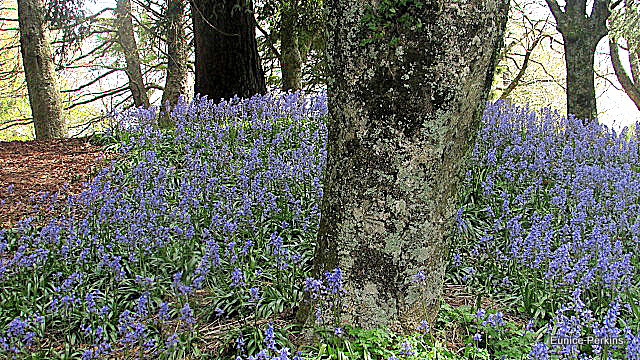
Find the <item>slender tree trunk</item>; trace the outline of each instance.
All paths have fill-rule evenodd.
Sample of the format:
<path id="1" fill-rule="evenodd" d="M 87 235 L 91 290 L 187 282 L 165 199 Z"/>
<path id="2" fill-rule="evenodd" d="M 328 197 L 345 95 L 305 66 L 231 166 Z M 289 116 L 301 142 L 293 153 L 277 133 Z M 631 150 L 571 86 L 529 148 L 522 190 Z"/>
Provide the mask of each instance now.
<path id="1" fill-rule="evenodd" d="M 589 37 L 569 38 L 563 35 L 565 52 L 565 59 L 567 79 L 567 112 L 586 122 L 595 119 L 597 115 L 594 72 L 594 59 L 595 51 L 599 40 Z"/>
<path id="2" fill-rule="evenodd" d="M 192 12 L 194 28 L 195 58 L 195 92 L 217 101 L 223 98 L 231 98 L 236 95 L 243 97 L 249 97 L 259 93 L 266 93 L 266 87 L 264 75 L 258 53 L 255 35 L 255 21 L 252 11 L 248 11 L 238 0 L 192 0 Z M 235 5 L 241 5 L 240 10 Z M 249 5 L 252 9 L 251 1 Z"/>
<path id="3" fill-rule="evenodd" d="M 281 60 L 280 58 L 282 77 L 282 91 L 301 89 L 301 78 L 302 58 L 299 49 L 298 38 L 296 1 L 291 1 L 291 3 L 284 3 L 281 15 L 281 30 L 280 34 L 281 48 Z"/>
<path id="4" fill-rule="evenodd" d="M 640 82 L 634 80 L 634 66 L 631 67 L 631 73 L 629 76 L 621 63 L 618 51 L 618 45 L 615 39 L 609 39 L 610 55 L 615 74 L 625 92 L 640 111 Z M 633 65 L 633 53 L 631 53 L 629 57 L 632 65 Z"/>
<path id="5" fill-rule="evenodd" d="M 161 102 L 162 106 L 171 106 L 177 104 L 180 95 L 185 95 L 187 87 L 187 73 L 188 75 L 187 61 L 188 53 L 183 20 L 185 8 L 184 0 L 167 0 L 167 10 L 166 14 L 167 26 L 166 32 L 167 40 L 167 51 L 168 61 L 166 81 Z M 159 126 L 164 128 L 173 126 L 170 116 L 162 116 L 159 120 Z"/>
<path id="6" fill-rule="evenodd" d="M 315 276 L 319 277 L 338 266 L 344 271 L 345 292 L 342 320 L 357 327 L 370 328 L 386 326 L 393 330 L 412 331 L 423 320 L 433 320 L 437 312 L 443 284 L 448 242 L 456 209 L 456 196 L 468 151 L 472 147 L 490 89 L 507 18 L 508 0 L 469 0 L 461 7 L 448 0 L 434 0 L 418 8 L 414 2 L 398 1 L 395 14 L 388 14 L 376 7 L 379 1 L 327 0 L 328 16 L 329 116 L 328 154 L 324 178 L 324 193 L 314 267 Z M 313 318 L 309 306 L 303 306 L 298 319 Z M 421 271 L 426 279 L 418 287 L 413 276 Z"/>
<path id="7" fill-rule="evenodd" d="M 18 13 L 20 33 L 20 46 L 29 98 L 35 130 L 35 137 L 39 140 L 43 139 L 60 138 L 66 137 L 66 129 L 56 77 L 52 61 L 52 55 L 45 25 L 45 3 L 41 0 L 18 0 Z"/>
<path id="8" fill-rule="evenodd" d="M 132 21 L 131 0 L 117 0 L 116 4 L 117 22 L 117 31 L 119 42 L 122 47 L 125 56 L 126 66 L 126 71 L 129 81 L 129 86 L 131 90 L 135 106 L 139 107 L 142 106 L 148 108 L 150 105 L 141 70 L 141 66 L 138 47 L 135 39 Z"/>

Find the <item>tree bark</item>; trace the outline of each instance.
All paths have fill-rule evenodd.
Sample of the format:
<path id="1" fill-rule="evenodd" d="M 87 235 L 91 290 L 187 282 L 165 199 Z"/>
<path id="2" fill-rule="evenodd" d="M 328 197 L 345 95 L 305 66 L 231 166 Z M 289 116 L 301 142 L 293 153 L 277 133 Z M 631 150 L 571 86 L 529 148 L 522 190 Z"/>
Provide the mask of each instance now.
<path id="1" fill-rule="evenodd" d="M 216 101 L 224 98 L 228 99 L 236 95 L 243 97 L 250 97 L 258 93 L 266 93 L 266 84 L 258 53 L 255 35 L 255 21 L 252 10 L 250 11 L 236 0 L 192 0 L 192 12 L 194 28 L 195 58 L 195 93 L 205 95 Z M 253 4 L 249 1 L 250 10 Z M 240 9 L 234 7 L 241 5 Z"/>
<path id="2" fill-rule="evenodd" d="M 490 89 L 507 18 L 508 0 L 469 0 L 462 5 L 448 0 L 435 0 L 424 3 L 402 1 L 392 2 L 396 13 L 387 13 L 375 1 L 327 0 L 328 12 L 329 120 L 328 155 L 324 178 L 324 192 L 317 246 L 314 261 L 314 273 L 317 278 L 338 266 L 344 271 L 345 292 L 342 320 L 357 327 L 370 328 L 387 326 L 392 330 L 408 332 L 416 329 L 421 320 L 433 320 L 439 307 L 450 234 L 456 207 L 456 196 L 467 154 L 474 141 Z M 314 320 L 309 306 L 302 306 L 297 318 Z M 415 286 L 414 277 L 420 271 L 427 277 L 422 286 Z"/>
<path id="3" fill-rule="evenodd" d="M 297 1 L 293 1 L 283 3 L 283 8 L 281 14 L 281 29 L 280 33 L 281 51 L 281 58 L 280 58 L 282 77 L 282 91 L 301 89 L 301 81 L 302 75 L 301 71 L 302 65 L 302 59 L 298 42 L 297 19 L 298 16 L 296 7 Z"/>
<path id="4" fill-rule="evenodd" d="M 610 0 L 595 0 L 591 8 L 591 12 L 587 14 L 587 0 L 577 0 L 567 1 L 563 11 L 556 0 L 545 0 L 551 11 L 557 23 L 556 28 L 563 35 L 567 76 L 567 114 L 575 114 L 577 118 L 582 119 L 585 124 L 596 120 L 597 113 L 595 93 L 594 64 L 594 57 L 596 48 L 599 42 L 608 32 L 606 23 L 610 13 Z"/>
<path id="5" fill-rule="evenodd" d="M 56 76 L 53 65 L 50 45 L 45 26 L 45 3 L 41 0 L 18 0 L 18 12 L 20 35 L 20 46 L 28 92 L 34 125 L 36 139 L 40 140 L 66 137 L 66 125 L 64 120 Z"/>
<path id="6" fill-rule="evenodd" d="M 126 71 L 129 81 L 129 86 L 136 107 L 144 107 L 148 108 L 150 105 L 142 74 L 138 47 L 135 39 L 132 18 L 131 0 L 117 0 L 116 4 L 117 22 L 117 33 L 119 41 L 125 56 L 126 66 Z"/>
<path id="7" fill-rule="evenodd" d="M 161 102 L 162 106 L 172 106 L 176 104 L 180 96 L 186 94 L 188 69 L 187 64 L 188 50 L 185 35 L 185 30 L 183 20 L 185 8 L 184 0 L 167 0 L 166 24 L 167 50 L 168 63 L 167 70 L 167 75 Z M 163 128 L 171 127 L 173 125 L 170 116 L 162 116 L 159 120 L 159 126 Z"/>
<path id="8" fill-rule="evenodd" d="M 633 71 L 634 67 L 631 67 L 632 72 L 631 76 L 627 74 L 620 61 L 618 50 L 618 44 L 614 39 L 610 39 L 609 43 L 610 51 L 610 55 L 615 74 L 623 88 L 625 92 L 640 111 L 640 82 L 634 80 Z M 629 60 L 633 61 L 633 57 L 631 55 Z"/>
<path id="9" fill-rule="evenodd" d="M 640 84 L 640 50 L 636 51 L 630 51 L 629 54 L 629 58 L 631 73 L 631 78 L 636 84 Z"/>
<path id="10" fill-rule="evenodd" d="M 563 35 L 565 52 L 565 60 L 567 79 L 567 110 L 568 114 L 574 114 L 577 118 L 581 119 L 586 123 L 595 119 L 597 115 L 594 72 L 594 55 L 599 39 L 594 39 L 589 37 L 569 38 Z"/>

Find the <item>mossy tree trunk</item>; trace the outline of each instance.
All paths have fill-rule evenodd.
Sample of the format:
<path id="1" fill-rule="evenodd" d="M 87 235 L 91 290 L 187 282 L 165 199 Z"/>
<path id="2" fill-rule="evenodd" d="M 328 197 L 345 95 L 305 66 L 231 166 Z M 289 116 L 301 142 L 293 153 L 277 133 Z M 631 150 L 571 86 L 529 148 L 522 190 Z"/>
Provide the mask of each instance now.
<path id="1" fill-rule="evenodd" d="M 585 123 L 595 121 L 597 115 L 594 72 L 594 58 L 596 48 L 599 42 L 607 33 L 606 22 L 610 14 L 610 0 L 597 0 L 593 2 L 591 12 L 587 15 L 587 0 L 568 0 L 562 10 L 556 0 L 546 0 L 549 7 L 557 23 L 556 28 L 562 35 L 564 41 L 567 84 L 567 112 L 574 115 Z"/>
<path id="2" fill-rule="evenodd" d="M 375 1 L 328 0 L 329 118 L 328 155 L 324 179 L 324 193 L 314 267 L 316 277 L 339 266 L 344 271 L 346 292 L 342 319 L 357 327 L 370 328 L 386 326 L 394 330 L 414 331 L 422 319 L 433 320 L 437 312 L 443 284 L 448 242 L 456 209 L 456 197 L 467 154 L 474 141 L 490 89 L 507 19 L 508 0 L 472 0 L 461 2 L 448 0 L 379 2 Z M 422 271 L 427 279 L 421 287 L 415 286 L 413 276 Z M 298 319 L 314 318 L 309 308 L 303 305 Z"/>
<path id="3" fill-rule="evenodd" d="M 301 89 L 302 67 L 302 57 L 299 49 L 298 36 L 298 20 L 297 0 L 292 0 L 283 2 L 281 13 L 281 28 L 280 32 L 281 54 L 280 60 L 282 76 L 282 91 Z"/>
<path id="4" fill-rule="evenodd" d="M 150 105 L 141 69 L 141 65 L 138 47 L 135 38 L 132 20 L 132 9 L 130 0 L 116 0 L 117 30 L 118 40 L 122 48 L 125 57 L 126 65 L 125 70 L 129 80 L 129 87 L 131 91 L 135 106 L 148 108 Z"/>
<path id="5" fill-rule="evenodd" d="M 166 20 L 167 56 L 167 75 L 161 102 L 162 106 L 173 106 L 178 102 L 180 95 L 186 94 L 188 69 L 187 65 L 188 53 L 185 31 L 184 20 L 185 5 L 184 0 L 167 0 Z M 159 126 L 165 128 L 173 126 L 170 116 L 161 116 L 159 119 Z"/>
<path id="6" fill-rule="evenodd" d="M 266 93 L 266 84 L 257 48 L 257 43 L 255 37 L 255 23 L 252 2 L 243 0 L 192 0 L 192 12 L 194 28 L 195 60 L 195 93 L 207 96 L 211 99 L 218 101 L 223 98 L 231 98 L 236 95 L 243 97 L 250 97 L 258 93 Z"/>
<path id="7" fill-rule="evenodd" d="M 18 0 L 18 12 L 20 35 L 20 47 L 35 131 L 35 137 L 39 140 L 66 137 L 66 125 L 64 120 L 56 76 L 53 65 L 50 45 L 45 24 L 45 3 L 41 0 Z"/>

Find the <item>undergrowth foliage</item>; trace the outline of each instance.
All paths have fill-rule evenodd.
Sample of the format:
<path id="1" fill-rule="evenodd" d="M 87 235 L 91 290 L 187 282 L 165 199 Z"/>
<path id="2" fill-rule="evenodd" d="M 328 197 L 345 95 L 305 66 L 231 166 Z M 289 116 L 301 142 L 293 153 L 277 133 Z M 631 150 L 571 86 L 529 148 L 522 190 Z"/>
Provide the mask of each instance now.
<path id="1" fill-rule="evenodd" d="M 0 357 L 43 359 L 149 358 L 170 359 L 195 358 L 286 359 L 306 358 L 467 359 L 513 358 L 554 359 L 626 358 L 640 359 L 640 296 L 637 253 L 640 230 L 640 155 L 637 137 L 563 118 L 549 110 L 538 115 L 527 109 L 497 103 L 488 106 L 463 190 L 448 275 L 451 280 L 466 284 L 480 296 L 492 297 L 508 311 L 444 305 L 437 323 L 420 322 L 414 334 L 404 339 L 381 329 L 355 329 L 340 322 L 342 273 L 338 268 L 317 279 L 309 277 L 322 195 L 322 172 L 326 157 L 326 97 L 292 93 L 281 96 L 264 95 L 215 103 L 204 98 L 177 105 L 170 113 L 177 128 L 164 132 L 153 126 L 159 109 L 134 109 L 114 116 L 114 130 L 108 137 L 119 155 L 109 168 L 101 170 L 81 195 L 68 198 L 66 210 L 40 227 L 41 219 L 25 219 L 14 229 L 0 232 Z M 306 290 L 314 306 L 321 342 L 297 354 L 294 345 L 293 314 Z M 623 337 L 624 345 L 550 345 L 550 337 Z M 465 329 L 464 347 L 455 352 L 446 349 L 447 325 Z M 429 274 L 415 274 L 417 287 Z"/>

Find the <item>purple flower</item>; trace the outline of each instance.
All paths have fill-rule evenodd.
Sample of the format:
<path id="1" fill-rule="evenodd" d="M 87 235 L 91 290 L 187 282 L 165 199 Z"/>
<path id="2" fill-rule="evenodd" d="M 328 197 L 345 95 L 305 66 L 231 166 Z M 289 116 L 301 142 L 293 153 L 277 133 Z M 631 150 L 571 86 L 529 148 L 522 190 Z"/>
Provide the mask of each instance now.
<path id="1" fill-rule="evenodd" d="M 260 288 L 258 287 L 253 287 L 249 289 L 250 296 L 249 301 L 252 302 L 257 302 L 261 300 L 260 292 Z"/>
<path id="2" fill-rule="evenodd" d="M 423 334 L 430 332 L 430 326 L 426 320 L 422 320 L 419 326 L 418 327 L 419 330 L 423 332 Z"/>
<path id="3" fill-rule="evenodd" d="M 275 333 L 274 329 L 273 324 L 274 323 L 270 322 L 268 327 L 265 331 L 265 337 L 264 342 L 267 347 L 267 349 L 271 350 L 275 350 Z"/>
<path id="4" fill-rule="evenodd" d="M 231 286 L 237 287 L 246 285 L 245 278 L 245 277 L 243 273 L 240 269 L 236 267 L 233 271 L 232 276 L 232 282 Z"/>
<path id="5" fill-rule="evenodd" d="M 341 268 L 337 268 L 332 271 L 325 273 L 329 290 L 332 294 L 341 294 L 345 292 L 342 287 L 343 281 L 343 276 Z"/>
<path id="6" fill-rule="evenodd" d="M 180 319 L 185 322 L 188 326 L 188 327 L 192 327 L 195 322 L 195 318 L 193 316 L 193 312 L 191 308 L 190 307 L 189 303 L 185 303 L 181 310 L 181 315 Z"/>
<path id="7" fill-rule="evenodd" d="M 415 352 L 412 348 L 412 344 L 407 341 L 406 341 L 401 344 L 401 349 L 398 353 L 406 357 L 409 356 L 413 355 L 416 353 Z"/>
<path id="8" fill-rule="evenodd" d="M 426 275 L 422 272 L 421 271 L 414 275 L 414 278 L 416 282 L 422 282 L 426 280 Z"/>

